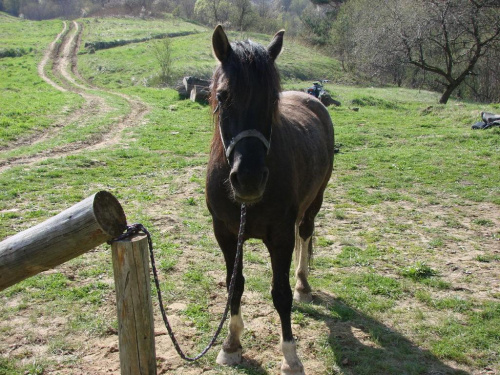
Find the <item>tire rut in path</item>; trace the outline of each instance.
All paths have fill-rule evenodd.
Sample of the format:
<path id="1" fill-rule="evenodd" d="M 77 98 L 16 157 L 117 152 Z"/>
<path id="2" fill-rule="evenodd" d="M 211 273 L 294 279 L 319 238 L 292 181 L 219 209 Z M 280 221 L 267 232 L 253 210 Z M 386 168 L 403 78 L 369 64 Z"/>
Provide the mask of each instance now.
<path id="1" fill-rule="evenodd" d="M 85 140 L 71 143 L 45 150 L 33 155 L 16 156 L 0 161 L 0 173 L 13 166 L 32 164 L 54 157 L 62 157 L 84 151 L 91 151 L 113 146 L 119 143 L 124 130 L 140 124 L 144 116 L 148 113 L 149 109 L 146 104 L 125 94 L 115 92 L 91 85 L 85 81 L 78 71 L 77 66 L 77 54 L 81 43 L 82 33 L 82 28 L 76 21 L 72 21 L 70 25 L 64 20 L 62 31 L 58 34 L 45 53 L 38 67 L 38 73 L 43 80 L 58 90 L 64 92 L 73 92 L 79 94 L 85 101 L 82 107 L 63 119 L 56 122 L 51 128 L 15 142 L 11 147 L 4 148 L 0 151 L 10 151 L 21 146 L 34 145 L 55 137 L 64 126 L 71 123 L 82 122 L 90 116 L 103 116 L 113 109 L 105 98 L 99 94 L 118 97 L 126 101 L 129 108 L 129 112 L 108 126 L 106 131 L 94 135 Z M 47 66 L 52 62 L 52 73 L 54 79 L 47 74 Z"/>

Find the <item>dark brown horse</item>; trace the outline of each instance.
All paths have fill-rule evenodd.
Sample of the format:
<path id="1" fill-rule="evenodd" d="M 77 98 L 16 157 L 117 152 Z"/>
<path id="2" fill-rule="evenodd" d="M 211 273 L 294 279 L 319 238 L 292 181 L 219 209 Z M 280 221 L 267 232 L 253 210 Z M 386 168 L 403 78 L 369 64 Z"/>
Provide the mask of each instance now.
<path id="1" fill-rule="evenodd" d="M 332 171 L 334 148 L 333 125 L 326 109 L 315 97 L 299 92 L 281 92 L 279 76 L 275 63 L 283 44 L 283 31 L 278 32 L 267 48 L 250 41 L 230 43 L 220 25 L 213 33 L 213 51 L 220 63 L 213 76 L 211 103 L 214 112 L 215 128 L 207 174 L 206 189 L 207 204 L 213 218 L 214 233 L 224 255 L 227 271 L 227 286 L 231 277 L 236 250 L 241 202 L 247 205 L 247 223 L 244 237 L 262 239 L 270 254 L 273 274 L 271 294 L 282 323 L 281 347 L 284 357 L 281 369 L 282 374 L 304 374 L 304 369 L 297 355 L 291 327 L 291 310 L 293 297 L 300 301 L 311 301 L 311 290 L 307 281 L 309 256 L 312 252 L 312 238 L 315 218 L 321 206 L 324 192 Z M 244 285 L 241 261 L 232 302 L 228 336 L 217 359 L 218 364 L 234 365 L 241 362 L 241 346 L 240 341 L 243 325 L 240 303 Z M 289 275 L 294 247 L 297 261 L 295 294 L 289 284 Z"/>

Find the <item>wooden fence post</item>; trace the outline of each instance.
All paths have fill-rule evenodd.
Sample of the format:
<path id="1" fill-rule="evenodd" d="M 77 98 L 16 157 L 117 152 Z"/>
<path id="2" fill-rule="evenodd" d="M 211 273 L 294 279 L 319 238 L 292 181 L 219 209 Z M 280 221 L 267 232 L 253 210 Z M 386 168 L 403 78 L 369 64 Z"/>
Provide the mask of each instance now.
<path id="1" fill-rule="evenodd" d="M 123 240 L 112 242 L 112 255 L 117 304 L 120 366 L 122 375 L 156 375 L 156 363 L 154 325 L 152 306 L 149 270 L 148 246 L 147 235 L 139 234 Z"/>
<path id="2" fill-rule="evenodd" d="M 6 239 L 0 243 L 0 291 L 38 273 L 55 267 L 100 245 L 105 242 L 122 234 L 127 226 L 125 214 L 119 202 L 110 192 L 100 191 L 57 215 L 35 226 Z"/>

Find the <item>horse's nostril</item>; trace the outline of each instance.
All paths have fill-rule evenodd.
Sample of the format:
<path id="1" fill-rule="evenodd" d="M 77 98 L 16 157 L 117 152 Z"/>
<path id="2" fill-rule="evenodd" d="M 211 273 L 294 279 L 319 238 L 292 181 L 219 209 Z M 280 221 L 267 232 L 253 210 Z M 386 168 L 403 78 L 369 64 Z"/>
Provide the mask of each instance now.
<path id="1" fill-rule="evenodd" d="M 234 171 L 230 173 L 230 181 L 233 188 L 238 188 L 240 185 L 238 177 L 238 173 L 235 171 Z"/>

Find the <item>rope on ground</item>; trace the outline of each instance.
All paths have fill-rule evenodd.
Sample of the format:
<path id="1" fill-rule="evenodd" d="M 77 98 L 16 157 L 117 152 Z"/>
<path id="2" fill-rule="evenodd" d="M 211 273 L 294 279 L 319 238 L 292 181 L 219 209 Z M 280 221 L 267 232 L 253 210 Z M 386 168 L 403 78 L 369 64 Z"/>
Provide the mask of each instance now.
<path id="1" fill-rule="evenodd" d="M 187 356 L 181 348 L 170 325 L 163 303 L 158 274 L 155 263 L 153 245 L 151 235 L 147 229 L 141 224 L 137 223 L 127 227 L 127 231 L 118 237 L 112 240 L 111 242 L 123 240 L 141 232 L 146 234 L 148 242 L 152 270 L 160 309 L 164 323 L 174 347 L 181 358 L 187 361 L 193 362 L 204 356 L 214 345 L 222 329 L 230 308 L 230 303 L 232 299 L 234 292 L 236 276 L 238 272 L 238 268 L 242 255 L 242 250 L 244 239 L 244 233 L 246 222 L 246 207 L 243 203 L 241 207 L 240 226 L 239 230 L 236 255 L 232 274 L 228 290 L 228 297 L 224 312 L 221 320 L 216 331 L 207 346 L 200 353 L 193 357 Z"/>

